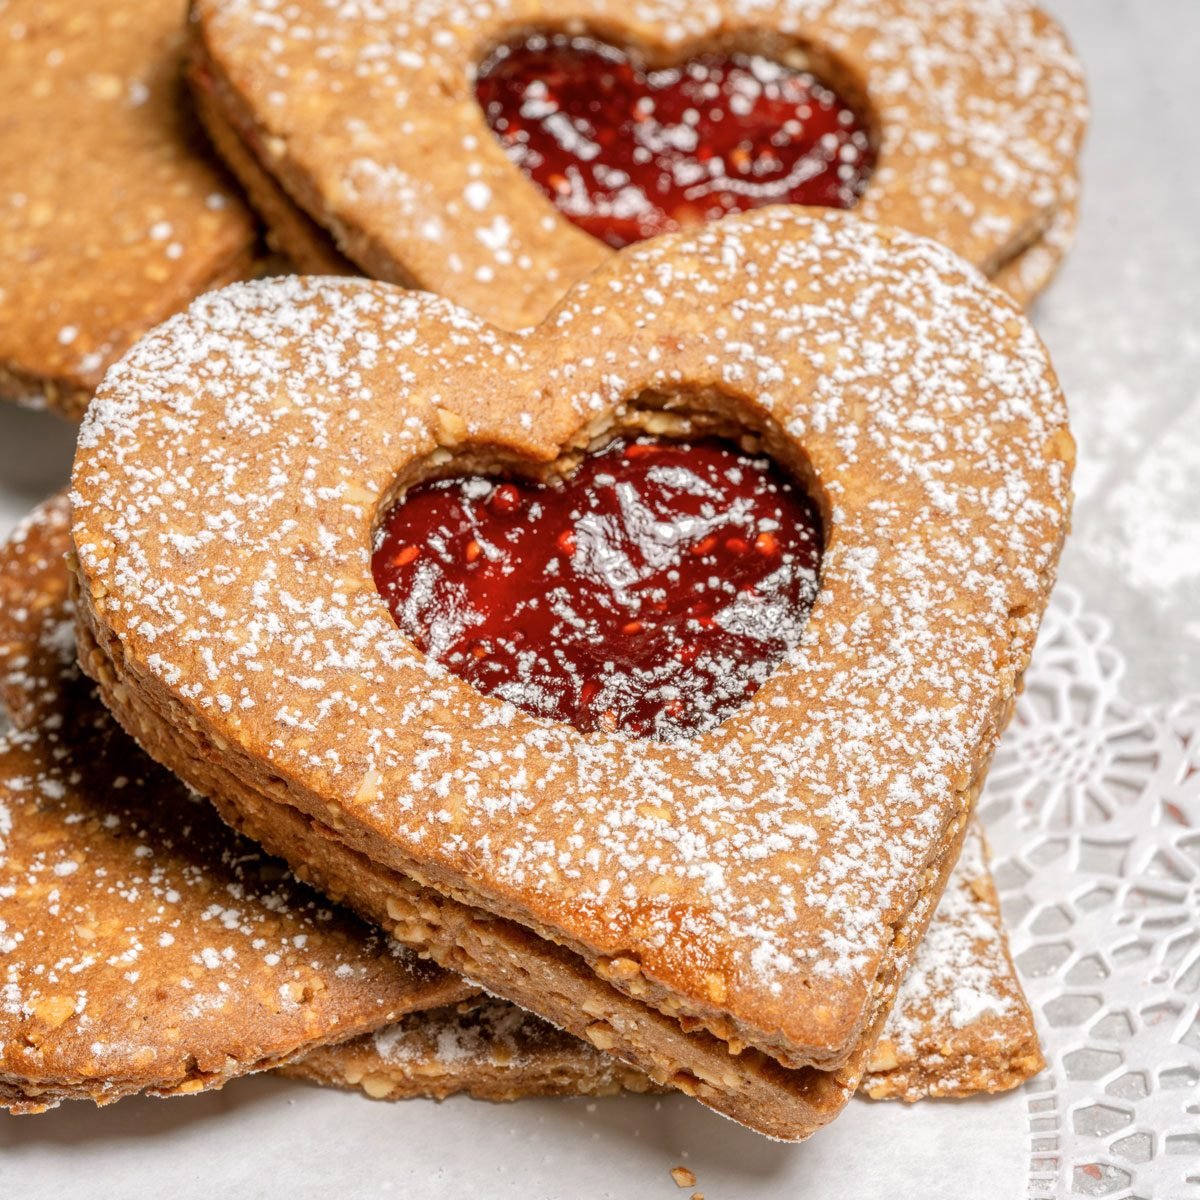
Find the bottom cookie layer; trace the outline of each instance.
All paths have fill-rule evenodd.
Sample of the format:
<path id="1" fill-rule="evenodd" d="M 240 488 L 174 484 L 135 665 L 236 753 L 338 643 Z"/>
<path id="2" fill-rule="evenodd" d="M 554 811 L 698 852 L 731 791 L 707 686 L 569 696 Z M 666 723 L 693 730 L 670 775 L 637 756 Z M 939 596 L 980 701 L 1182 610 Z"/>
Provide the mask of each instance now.
<path id="1" fill-rule="evenodd" d="M 511 1101 L 530 1096 L 601 1096 L 622 1092 L 667 1091 L 654 1085 L 644 1074 L 598 1051 L 519 1008 L 500 1000 L 484 999 L 417 1014 L 378 1031 L 343 1044 L 324 1047 L 282 1068 L 280 1073 L 327 1086 L 358 1089 L 374 1100 L 395 1100 L 419 1097 L 442 1099 L 459 1092 L 490 1101 Z"/>

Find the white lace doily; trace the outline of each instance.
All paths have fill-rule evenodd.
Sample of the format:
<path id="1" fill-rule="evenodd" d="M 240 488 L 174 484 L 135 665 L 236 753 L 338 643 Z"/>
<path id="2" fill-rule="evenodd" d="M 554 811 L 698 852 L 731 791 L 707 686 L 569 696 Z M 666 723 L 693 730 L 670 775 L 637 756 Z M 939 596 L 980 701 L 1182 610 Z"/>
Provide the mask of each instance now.
<path id="1" fill-rule="evenodd" d="M 989 832 L 1014 954 L 1041 1028 L 1049 1068 L 1028 1086 L 1031 1147 L 1029 1197 L 1183 1198 L 1200 1196 L 1200 696 L 1168 706 L 1136 707 L 1122 700 L 1123 659 L 1112 643 L 1108 622 L 1084 610 L 1078 592 L 1060 587 L 1047 616 L 1024 694 L 995 759 L 981 808 Z"/>

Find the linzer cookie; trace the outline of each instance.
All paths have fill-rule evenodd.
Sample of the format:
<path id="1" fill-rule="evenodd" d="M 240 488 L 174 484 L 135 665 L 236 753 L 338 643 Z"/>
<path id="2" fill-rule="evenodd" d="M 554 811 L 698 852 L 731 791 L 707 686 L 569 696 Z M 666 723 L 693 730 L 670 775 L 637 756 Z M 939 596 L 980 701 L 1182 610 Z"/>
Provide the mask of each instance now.
<path id="1" fill-rule="evenodd" d="M 337 1063 L 339 1081 L 373 1089 L 381 1068 L 368 1078 L 352 1074 L 366 1044 L 388 1057 L 393 1094 L 439 1096 L 465 1090 L 487 1098 L 512 1099 L 531 1094 L 602 1094 L 649 1086 L 638 1073 L 500 1001 L 444 1004 L 473 990 L 329 907 L 213 819 L 211 811 L 142 754 L 115 725 L 75 672 L 71 603 L 67 595 L 68 507 L 65 493 L 42 504 L 0 547 L 0 670 L 5 704 L 27 734 L 0 740 L 0 960 L 3 969 L 0 1015 L 0 1106 L 19 1113 L 41 1112 L 65 1099 L 88 1098 L 103 1104 L 143 1090 L 160 1095 L 191 1094 L 367 1028 L 373 1033 L 308 1053 L 295 1073 L 312 1078 L 328 1063 Z M 54 984 L 78 978 L 79 994 L 59 995 Z M 31 793 L 33 801 L 13 817 L 13 799 Z M 61 957 L 74 941 L 87 955 Z"/>
<path id="2" fill-rule="evenodd" d="M 11 0 L 0 9 L 0 74 L 6 82 L 0 154 L 0 396 L 43 401 L 69 416 L 79 416 L 106 369 L 136 338 L 208 288 L 248 275 L 256 253 L 255 221 L 209 158 L 201 133 L 185 103 L 180 72 L 185 5 L 175 0 Z"/>
<path id="3" fill-rule="evenodd" d="M 972 831 L 928 934 L 918 950 L 872 1061 L 866 1083 L 872 1095 L 961 1095 L 1013 1086 L 1040 1066 L 1031 1016 L 1004 948 L 1004 938 L 978 831 Z M 280 1069 L 285 1073 L 331 1086 L 358 1088 L 374 1098 L 439 1097 L 464 1091 L 481 1098 L 510 1100 L 530 1095 L 599 1095 L 621 1090 L 644 1091 L 655 1086 L 636 1070 L 502 1001 L 470 999 L 455 1005 L 408 1014 L 398 1022 L 346 1042 L 323 1046 Z M 37 508 L 0 549 L 0 677 L 13 682 L 5 694 L 27 728 L 39 720 L 61 722 L 64 690 L 76 686 L 65 556 L 69 547 L 67 502 L 60 494 Z M 128 774 L 151 770 L 131 744 L 125 750 Z M 75 832 L 79 854 L 87 851 L 82 825 L 65 825 L 57 832 L 66 840 Z M 178 788 L 172 781 L 159 796 L 162 805 L 180 804 Z M 164 947 L 148 946 L 142 953 L 152 959 Z M 90 1086 L 103 1090 L 105 1080 L 94 1077 Z"/>
<path id="4" fill-rule="evenodd" d="M 73 491 L 80 661 L 140 743 L 266 846 L 433 958 L 744 1123 L 779 1138 L 801 1138 L 837 1113 L 857 1083 L 944 885 L 1037 632 L 1066 528 L 1073 452 L 1063 401 L 1043 347 L 1015 306 L 941 245 L 839 214 L 776 207 L 629 247 L 574 289 L 535 332 L 513 337 L 441 300 L 363 281 L 288 279 L 216 292 L 156 331 L 110 374 L 81 433 Z M 524 610 L 559 613 L 542 642 L 472 602 L 420 635 L 371 568 L 396 508 L 435 489 L 512 521 L 469 539 L 457 517 L 394 551 L 391 566 L 430 564 L 416 591 L 471 596 L 454 556 L 492 570 L 533 527 L 558 550 L 517 595 Z M 618 443 L 622 460 L 678 453 L 636 486 L 615 463 L 567 506 L 542 503 Z M 678 667 L 727 660 L 743 694 L 714 693 Z M 602 677 L 589 676 L 578 624 L 607 639 L 619 618 Z M 495 653 L 517 663 L 515 694 L 469 667 Z M 736 462 L 700 469 L 694 452 L 718 447 Z"/>
<path id="5" fill-rule="evenodd" d="M 629 242 L 772 203 L 842 208 L 943 241 L 1028 304 L 1049 280 L 1072 237 L 1079 150 L 1087 119 L 1082 71 L 1058 25 L 1027 0 L 724 0 L 702 6 L 671 0 L 631 6 L 618 0 L 575 0 L 549 8 L 532 0 L 507 0 L 481 8 L 453 0 L 392 0 L 369 6 L 330 0 L 297 0 L 283 20 L 265 20 L 254 0 L 192 0 L 192 79 L 201 117 L 281 246 L 305 272 L 355 272 L 440 293 L 506 329 L 538 323 L 569 286 Z"/>
<path id="6" fill-rule="evenodd" d="M 928 932 L 904 981 L 883 1036 L 873 1052 L 864 1086 L 873 1098 L 971 1094 L 1014 1086 L 1041 1067 L 1032 1020 L 1010 963 L 978 832 L 972 832 Z M 323 1046 L 280 1069 L 286 1074 L 331 1086 L 358 1088 L 374 1098 L 442 1097 L 464 1091 L 481 1098 L 511 1100 L 530 1095 L 596 1095 L 652 1087 L 644 1075 L 526 1013 L 496 1000 L 473 1001 L 417 1013 L 347 1042 Z M 26 727 L 63 715 L 63 688 L 74 687 L 71 609 L 67 596 L 68 505 L 60 495 L 36 509 L 0 549 L 0 672 L 10 713 Z M 161 777 L 130 744 L 123 753 L 127 771 Z M 172 781 L 163 787 L 159 803 L 193 810 Z M 88 1082 L 102 1094 L 112 1091 L 99 1076 Z M 75 825 L 65 825 L 58 832 L 68 842 Z M 152 960 L 163 947 L 150 946 L 143 952 Z M 87 841 L 81 834 L 74 848 L 84 854 Z"/>

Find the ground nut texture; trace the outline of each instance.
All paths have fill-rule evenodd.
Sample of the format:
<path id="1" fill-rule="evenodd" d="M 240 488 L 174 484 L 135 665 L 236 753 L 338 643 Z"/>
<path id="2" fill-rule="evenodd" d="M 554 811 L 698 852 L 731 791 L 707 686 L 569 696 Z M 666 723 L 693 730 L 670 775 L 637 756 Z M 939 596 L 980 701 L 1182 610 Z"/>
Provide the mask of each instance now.
<path id="1" fill-rule="evenodd" d="M 936 914 L 904 980 L 883 1033 L 872 1052 L 860 1091 L 874 1099 L 916 1100 L 931 1097 L 960 1097 L 1012 1088 L 1039 1072 L 1043 1064 L 1032 1015 L 1010 960 L 980 830 L 972 827 Z M 509 1100 L 532 1094 L 607 1094 L 620 1090 L 644 1091 L 653 1086 L 639 1073 L 515 1007 L 494 1001 L 469 1001 L 436 1013 L 417 1013 L 390 1027 L 341 1044 L 322 1048 L 284 1068 L 284 1073 L 330 1086 L 357 1087 L 374 1099 L 400 1099 L 415 1095 L 448 1095 L 462 1090 L 483 1098 Z"/>
<path id="2" fill-rule="evenodd" d="M 432 1012 L 421 1013 L 353 1041 L 320 1049 L 284 1067 L 282 1073 L 326 1086 L 358 1089 L 373 1099 L 396 1100 L 428 1095 L 438 1099 L 464 1092 L 480 1099 L 510 1101 L 530 1096 L 610 1095 L 623 1091 L 659 1091 L 642 1073 L 515 1006 L 495 998 L 465 1002 Z"/>
<path id="3" fill-rule="evenodd" d="M 79 416 L 106 369 L 143 333 L 208 288 L 247 276 L 253 266 L 256 248 L 255 221 L 209 156 L 198 126 L 186 107 L 181 76 L 185 4 L 168 0 L 10 0 L 0 10 L 0 75 L 6 83 L 0 155 L 0 396 L 41 400 L 72 418 Z"/>
<path id="4" fill-rule="evenodd" d="M 93 697 L 93 685 L 47 657 L 13 654 L 26 660 L 25 677 L 40 676 L 23 715 L 27 729 L 0 738 L 0 1108 L 37 1113 L 68 1099 L 90 1099 L 102 1104 L 136 1093 L 189 1094 L 268 1068 L 322 1044 L 371 1031 L 414 1009 L 441 1005 L 469 991 L 461 981 L 423 962 L 297 882 L 282 865 L 227 829 L 205 803 L 142 754 Z M 22 608 L 20 619 L 36 650 L 64 643 L 58 632 L 70 611 L 61 588 L 54 600 Z M 14 566 L 28 542 L 28 528 L 0 557 L 0 656 L 6 663 L 21 634 L 11 629 Z M 66 582 L 60 547 L 50 575 Z M 37 608 L 45 638 L 24 617 Z"/>
<path id="5" fill-rule="evenodd" d="M 720 0 L 701 6 L 669 0 L 631 6 L 618 0 L 577 0 L 549 7 L 534 0 L 497 0 L 468 6 L 459 0 L 392 0 L 370 5 L 331 0 L 198 0 L 193 7 L 192 80 L 214 139 L 287 250 L 305 268 L 348 269 L 442 294 L 504 328 L 519 329 L 538 322 L 571 284 L 608 259 L 609 247 L 581 230 L 509 160 L 475 99 L 475 72 L 494 47 L 525 29 L 591 31 L 653 65 L 673 64 L 705 50 L 742 50 L 822 78 L 865 113 L 879 157 L 856 212 L 937 239 L 1003 282 L 1024 304 L 1047 282 L 1070 236 L 1078 154 L 1088 116 L 1081 69 L 1058 25 L 1027 0 Z M 1015 265 L 1035 248 L 1033 267 Z"/>
<path id="6" fill-rule="evenodd" d="M 875 1051 L 869 1083 L 872 1095 L 957 1095 L 1014 1085 L 1038 1063 L 1031 1016 L 1003 948 L 1004 940 L 978 833 L 971 833 L 938 911 L 905 979 L 879 1045 L 893 1047 L 894 1065 Z M 397 1023 L 346 1042 L 323 1046 L 283 1068 L 288 1073 L 334 1086 L 357 1087 L 376 1098 L 447 1095 L 461 1091 L 487 1099 L 514 1099 L 533 1094 L 606 1094 L 619 1089 L 642 1091 L 653 1086 L 640 1072 L 520 1010 L 496 1000 L 411 1013 Z M 69 508 L 64 494 L 41 504 L 0 549 L 0 679 L 8 711 L 24 728 L 62 713 L 63 688 L 80 686 L 75 672 L 71 603 L 66 594 Z M 60 830 L 86 851 L 83 822 Z M 127 751 L 129 766 L 153 770 L 131 745 Z M 171 950 L 152 943 L 143 950 L 144 960 Z M 173 783 L 163 793 L 167 800 L 180 791 Z M 928 1046 L 929 1062 L 918 1059 Z"/>
<path id="7" fill-rule="evenodd" d="M 765 1132 L 797 1138 L 834 1114 L 857 1077 L 942 889 L 1035 636 L 1066 528 L 1073 449 L 1061 396 L 1041 343 L 1013 304 L 938 244 L 841 216 L 772 208 L 628 249 L 584 282 L 528 337 L 506 335 L 440 300 L 361 281 L 275 281 L 217 292 L 159 329 L 112 372 L 82 432 L 73 483 L 81 663 L 140 742 L 267 845 L 439 960 Z M 820 592 L 800 642 L 766 683 L 729 721 L 695 739 L 653 743 L 541 721 L 476 691 L 418 653 L 394 626 L 369 573 L 375 519 L 405 481 L 463 467 L 552 472 L 619 428 L 731 434 L 768 452 L 809 482 L 824 511 L 827 537 Z"/>

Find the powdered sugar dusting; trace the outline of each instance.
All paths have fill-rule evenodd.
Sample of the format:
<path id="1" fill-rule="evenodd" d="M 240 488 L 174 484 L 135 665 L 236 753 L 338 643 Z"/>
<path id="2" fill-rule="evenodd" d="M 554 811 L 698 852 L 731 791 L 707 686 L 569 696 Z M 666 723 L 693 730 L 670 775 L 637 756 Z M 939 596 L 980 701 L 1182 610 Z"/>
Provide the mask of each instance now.
<path id="1" fill-rule="evenodd" d="M 297 803 L 323 818 L 328 803 L 414 861 L 435 864 L 494 909 L 538 925 L 591 954 L 631 954 L 663 986 L 814 1041 L 863 1019 L 893 932 L 919 898 L 922 872 L 943 850 L 996 735 L 1034 636 L 1065 528 L 1071 452 L 1064 407 L 1040 342 L 1014 308 L 940 246 L 845 218 L 769 210 L 630 250 L 576 289 L 536 334 L 509 338 L 442 302 L 363 282 L 274 281 L 209 295 L 144 342 L 110 376 L 83 429 L 76 466 L 76 541 L 88 604 L 161 693 L 229 745 L 257 748 Z M 546 457 L 582 428 L 610 420 L 639 395 L 729 396 L 744 420 L 799 440 L 831 506 L 821 594 L 800 643 L 750 703 L 718 729 L 685 744 L 654 745 L 538 721 L 473 690 L 418 654 L 392 624 L 369 575 L 375 505 L 398 473 L 424 461 L 448 432 Z M 832 999 L 823 1016 L 793 1002 L 799 988 L 816 986 Z"/>
<path id="2" fill-rule="evenodd" d="M 984 837 L 976 825 L 969 831 L 960 860 L 911 967 L 871 1061 L 862 1087 L 872 1096 L 914 1100 L 926 1095 L 964 1095 L 981 1090 L 993 1091 L 1014 1086 L 1043 1066 L 1032 1015 L 1009 958 L 995 891 L 989 874 Z"/>
<path id="3" fill-rule="evenodd" d="M 7 1103 L 37 1108 L 79 1095 L 102 1101 L 138 1091 L 198 1091 L 316 1044 L 374 1027 L 421 1003 L 440 1003 L 463 989 L 403 950 L 310 892 L 251 844 L 223 827 L 209 806 L 144 757 L 92 697 L 92 687 L 54 658 L 32 655 L 30 728 L 0 738 L 0 1073 Z M 54 500 L 23 525 L 0 557 L 0 577 L 9 585 L 23 562 L 27 605 L 48 630 L 58 630 L 71 613 L 63 588 L 39 588 L 40 579 L 66 585 L 61 557 L 48 562 L 28 554 L 28 538 L 39 529 L 62 550 L 64 505 Z M 4 610 L 0 636 L 12 645 L 14 615 Z M 38 645 L 38 630 L 26 626 L 19 635 Z"/>
<path id="4" fill-rule="evenodd" d="M 1011 991 L 1002 932 L 994 916 L 973 889 L 988 879 L 982 835 L 976 829 L 967 839 L 954 876 L 902 988 L 887 1031 L 904 1049 L 917 1054 L 921 1036 L 927 1036 L 929 1022 L 960 1031 L 977 1022 L 983 1015 L 1004 1016 L 1014 1012 L 1018 1003 Z M 922 1013 L 919 1025 L 916 1013 Z"/>
<path id="5" fill-rule="evenodd" d="M 243 135 L 270 147 L 284 186 L 334 228 L 345 251 L 370 273 L 416 282 L 514 329 L 538 320 L 568 284 L 605 259 L 607 249 L 572 226 L 520 173 L 492 136 L 472 94 L 478 59 L 518 30 L 570 23 L 651 49 L 651 57 L 667 61 L 731 31 L 777 31 L 786 43 L 815 46 L 865 89 L 879 133 L 879 165 L 861 201 L 861 215 L 937 237 L 989 272 L 1027 242 L 1061 203 L 1087 119 L 1081 71 L 1058 27 L 1027 0 L 716 0 L 700 6 L 684 0 L 572 0 L 549 9 L 533 0 L 378 0 L 201 0 L 196 7 L 211 64 L 257 126 Z M 503 240 L 490 236 L 498 212 L 510 222 Z M 794 65 L 808 66 L 802 49 Z"/>

